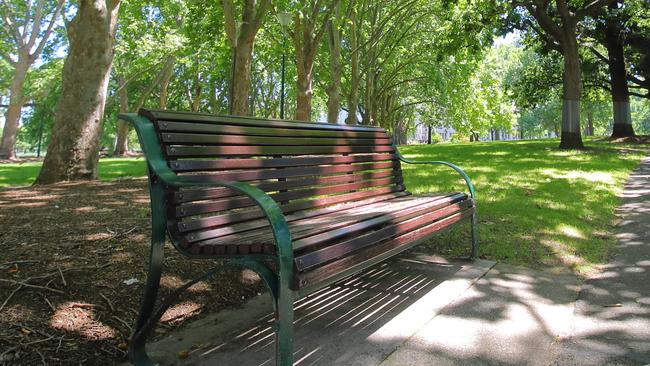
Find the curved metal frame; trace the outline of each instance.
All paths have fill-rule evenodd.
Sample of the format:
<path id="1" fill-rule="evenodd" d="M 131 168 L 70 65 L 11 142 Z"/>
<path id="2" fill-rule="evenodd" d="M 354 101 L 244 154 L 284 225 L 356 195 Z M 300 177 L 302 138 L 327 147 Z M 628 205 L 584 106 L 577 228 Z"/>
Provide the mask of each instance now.
<path id="1" fill-rule="evenodd" d="M 467 186 L 471 197 L 474 201 L 476 206 L 476 191 L 468 175 L 459 167 L 452 163 L 444 161 L 416 161 L 405 158 L 397 149 L 396 154 L 399 160 L 407 164 L 424 165 L 443 165 L 451 168 L 461 175 Z M 478 220 L 476 211 L 476 207 L 471 219 L 471 234 L 472 246 L 470 259 L 475 259 L 478 255 L 478 245 L 477 228 Z"/>
<path id="2" fill-rule="evenodd" d="M 201 186 L 224 187 L 237 191 L 250 198 L 262 210 L 270 225 L 275 240 L 277 256 L 262 255 L 230 256 L 226 258 L 227 263 L 252 269 L 262 277 L 269 288 L 274 301 L 276 324 L 275 328 L 276 338 L 276 365 L 291 365 L 293 361 L 293 305 L 294 291 L 290 290 L 293 279 L 293 254 L 291 236 L 284 215 L 274 200 L 259 188 L 240 182 L 199 182 L 187 177 L 177 176 L 168 166 L 162 152 L 154 126 L 147 118 L 134 114 L 121 114 L 119 117 L 133 124 L 146 157 L 149 170 L 149 176 L 152 216 L 152 244 L 150 254 L 150 267 L 140 312 L 129 349 L 129 357 L 135 365 L 148 366 L 157 365 L 146 354 L 146 337 L 151 329 L 158 321 L 165 311 L 183 291 L 197 282 L 210 276 L 213 270 L 187 283 L 175 291 L 154 311 L 162 269 L 163 255 L 166 232 L 165 188 L 196 187 Z M 277 266 L 277 274 L 273 273 L 266 263 L 269 259 L 273 259 Z"/>

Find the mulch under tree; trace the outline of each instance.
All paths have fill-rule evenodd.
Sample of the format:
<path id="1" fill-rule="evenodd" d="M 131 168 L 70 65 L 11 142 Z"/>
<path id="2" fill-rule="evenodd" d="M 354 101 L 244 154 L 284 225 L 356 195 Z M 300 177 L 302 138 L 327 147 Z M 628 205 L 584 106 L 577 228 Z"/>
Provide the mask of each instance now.
<path id="1" fill-rule="evenodd" d="M 128 340 L 137 315 L 145 281 L 149 247 L 150 216 L 147 183 L 145 178 L 112 182 L 67 183 L 50 186 L 4 189 L 0 191 L 0 365 L 37 365 L 118 364 L 125 361 Z M 253 272 L 226 267 L 208 281 L 195 284 L 178 303 L 167 311 L 155 332 L 159 338 L 187 321 L 220 309 L 239 306 L 247 299 L 263 291 L 263 285 Z M 168 245 L 161 287 L 164 295 L 214 265 L 214 261 L 188 261 Z"/>

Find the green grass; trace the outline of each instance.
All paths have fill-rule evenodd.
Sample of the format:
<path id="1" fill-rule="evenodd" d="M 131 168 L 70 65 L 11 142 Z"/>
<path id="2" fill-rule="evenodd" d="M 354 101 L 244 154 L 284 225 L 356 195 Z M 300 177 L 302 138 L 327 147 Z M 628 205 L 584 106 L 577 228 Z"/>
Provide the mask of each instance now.
<path id="1" fill-rule="evenodd" d="M 618 194 L 632 169 L 636 167 L 640 159 L 650 151 L 648 147 L 614 144 L 602 141 L 588 140 L 586 151 L 563 151 L 557 149 L 558 140 L 548 140 L 405 146 L 400 149 L 407 157 L 419 160 L 444 160 L 453 162 L 465 169 L 475 184 L 478 195 L 480 256 L 511 263 L 537 267 L 551 265 L 567 266 L 579 273 L 589 273 L 596 265 L 606 262 L 613 246 L 614 212 L 619 203 Z M 403 164 L 407 188 L 414 193 L 465 190 L 464 182 L 451 169 L 440 166 L 412 165 Z M 109 180 L 145 175 L 145 164 L 142 158 L 101 159 L 99 169 L 100 180 Z M 41 163 L 0 164 L 0 187 L 28 185 L 34 181 Z M 441 251 L 457 252 L 461 249 L 467 252 L 467 247 L 457 243 L 469 243 L 468 230 L 459 228 L 443 235 L 431 243 Z"/>
<path id="2" fill-rule="evenodd" d="M 419 160 L 444 160 L 454 162 L 465 170 L 472 179 L 477 189 L 479 223 L 480 255 L 505 262 L 536 267 L 551 265 L 567 266 L 582 274 L 589 273 L 597 265 L 607 261 L 614 243 L 612 235 L 615 223 L 614 212 L 619 203 L 618 194 L 630 173 L 649 150 L 630 146 L 613 145 L 607 142 L 588 141 L 588 149 L 584 151 L 565 151 L 557 149 L 558 140 L 550 140 L 453 144 L 444 144 L 429 146 L 405 146 L 400 149 L 407 157 Z M 464 183 L 452 170 L 441 166 L 403 165 L 406 184 L 413 193 L 464 190 Z M 457 229 L 433 241 L 434 245 L 446 250 L 449 242 L 469 242 L 468 231 Z"/>
<path id="3" fill-rule="evenodd" d="M 130 177 L 140 177 L 146 175 L 146 165 L 143 158 L 106 158 L 100 159 L 99 166 L 99 178 L 102 180 L 112 180 Z M 0 187 L 20 186 L 31 185 L 36 178 L 40 170 L 42 162 L 28 162 L 24 163 L 0 164 Z"/>

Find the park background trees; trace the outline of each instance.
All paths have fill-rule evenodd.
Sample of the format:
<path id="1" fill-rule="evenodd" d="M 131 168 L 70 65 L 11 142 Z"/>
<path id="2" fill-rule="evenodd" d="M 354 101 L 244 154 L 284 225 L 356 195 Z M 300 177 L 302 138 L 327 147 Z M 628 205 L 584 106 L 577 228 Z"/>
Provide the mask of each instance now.
<path id="1" fill-rule="evenodd" d="M 361 123 L 386 127 L 397 143 L 405 143 L 419 125 L 454 129 L 456 140 L 474 140 L 512 135 L 529 138 L 574 134 L 561 146 L 580 148 L 581 134 L 607 134 L 622 121 L 639 133 L 649 133 L 648 81 L 649 58 L 643 47 L 649 39 L 648 4 L 642 0 L 627 0 L 624 5 L 613 1 L 579 2 L 557 7 L 564 2 L 479 0 L 432 1 L 416 0 L 318 0 L 300 2 L 257 0 L 133 1 L 118 5 L 118 1 L 63 2 L 65 19 L 53 23 L 50 40 L 25 77 L 25 90 L 22 127 L 17 135 L 7 123 L 6 134 L 17 136 L 21 147 L 49 146 L 44 172 L 60 171 L 39 182 L 92 178 L 98 149 L 119 156 L 126 154 L 136 141 L 127 124 L 116 119 L 119 112 L 135 112 L 142 107 L 279 118 L 281 95 L 281 58 L 287 56 L 285 108 L 287 118 L 339 123 Z M 106 79 L 92 76 L 89 68 L 74 67 L 74 17 L 87 6 L 101 6 L 114 9 L 115 28 L 103 28 L 105 35 L 114 33 L 114 41 L 92 46 L 104 53 Z M 624 60 L 629 106 L 606 100 L 620 84 L 609 70 L 614 57 L 600 28 L 616 24 Z M 6 26 L 0 44 L 0 91 L 7 101 L 10 85 L 7 78 L 15 74 L 9 61 L 17 59 L 14 37 Z M 96 112 L 75 116 L 73 111 L 83 109 L 78 96 L 65 87 L 76 76 L 75 84 L 93 79 L 98 84 L 90 92 L 78 87 L 73 92 L 96 96 Z M 41 39 L 60 2 L 51 0 L 38 2 L 52 13 L 41 16 Z M 23 1 L 2 0 L 4 14 L 25 14 Z M 515 29 L 518 41 L 494 46 L 495 39 Z M 284 29 L 277 20 L 278 13 L 289 13 L 292 22 Z M 574 113 L 575 102 L 560 104 L 564 100 L 582 100 L 582 114 Z M 562 38 L 556 32 L 566 20 L 571 25 Z M 627 118 L 615 120 L 616 111 L 629 111 Z M 562 49 L 562 41 L 570 50 L 570 63 Z M 551 19 L 556 26 L 541 25 Z M 566 116 L 576 116 L 568 124 Z"/>

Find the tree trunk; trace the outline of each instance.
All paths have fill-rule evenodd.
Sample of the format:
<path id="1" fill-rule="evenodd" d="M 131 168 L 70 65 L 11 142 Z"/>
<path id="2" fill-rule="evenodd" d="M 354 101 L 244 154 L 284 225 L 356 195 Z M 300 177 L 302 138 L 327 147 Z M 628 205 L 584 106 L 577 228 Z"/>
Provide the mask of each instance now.
<path id="1" fill-rule="evenodd" d="M 588 112 L 587 110 L 587 124 L 586 135 L 588 136 L 592 136 L 594 135 L 593 118 L 593 113 L 590 109 Z"/>
<path id="2" fill-rule="evenodd" d="M 105 100 L 114 53 L 116 27 L 119 5 L 119 0 L 81 0 L 78 4 L 77 13 L 68 26 L 67 32 L 70 44 L 67 58 L 64 64 L 61 95 L 57 108 L 51 140 L 43 166 L 35 183 L 39 184 L 49 184 L 61 181 L 97 179 L 99 140 L 104 112 Z"/>
<path id="3" fill-rule="evenodd" d="M 15 149 L 16 145 L 16 140 L 21 113 L 24 102 L 24 83 L 29 65 L 28 59 L 23 59 L 15 64 L 14 73 L 11 86 L 9 106 L 5 115 L 5 123 L 2 136 L 2 141 L 0 145 L 0 159 L 16 159 Z"/>
<path id="4" fill-rule="evenodd" d="M 312 85 L 312 81 L 311 72 L 309 72 L 309 75 L 298 71 L 297 84 L 297 91 L 296 104 L 295 119 L 301 121 L 311 121 L 311 102 L 313 94 Z"/>
<path id="5" fill-rule="evenodd" d="M 112 156 L 118 157 L 125 156 L 128 151 L 128 138 L 129 126 L 127 122 L 120 119 L 117 123 L 116 140 Z M 125 78 L 120 74 L 118 77 L 118 83 L 123 86 L 118 92 L 120 113 L 125 113 L 129 112 L 129 104 L 128 95 Z"/>
<path id="6" fill-rule="evenodd" d="M 632 123 L 630 105 L 630 100 L 629 91 L 627 83 L 627 72 L 625 67 L 624 50 L 624 46 L 618 21 L 610 16 L 606 22 L 605 37 L 605 44 L 608 51 L 608 55 L 609 61 L 608 65 L 611 82 L 611 94 L 613 105 L 613 116 L 614 122 L 613 127 L 612 138 L 631 137 L 635 135 Z M 615 8 L 615 4 L 611 5 Z"/>
<path id="7" fill-rule="evenodd" d="M 356 16 L 354 9 L 352 9 L 350 19 L 350 47 L 352 50 L 350 57 L 350 91 L 347 99 L 348 115 L 346 119 L 346 124 L 357 124 L 358 122 L 357 118 L 358 102 L 358 90 L 360 82 L 359 68 L 358 46 L 358 38 Z"/>
<path id="8" fill-rule="evenodd" d="M 249 115 L 248 95 L 251 84 L 251 69 L 253 46 L 256 35 L 262 24 L 264 18 L 271 5 L 271 0 L 245 0 L 243 6 L 242 20 L 239 26 L 235 20 L 235 7 L 232 0 L 221 0 L 223 8 L 226 34 L 230 45 L 233 50 L 231 84 L 231 89 L 229 101 L 230 109 L 230 114 L 241 115 Z"/>
<path id="9" fill-rule="evenodd" d="M 167 60 L 163 70 L 160 86 L 159 105 L 160 109 L 167 109 L 168 97 L 169 96 L 168 89 L 173 73 L 174 68 L 176 61 L 176 57 L 172 55 L 167 58 Z"/>
<path id="10" fill-rule="evenodd" d="M 562 125 L 560 148 L 565 149 L 583 149 L 584 147 L 582 140 L 580 126 L 580 102 L 582 89 L 580 63 L 577 40 L 575 36 L 575 26 L 566 30 L 563 39 L 562 45 L 564 60 L 563 89 L 563 102 Z"/>
<path id="11" fill-rule="evenodd" d="M 334 21 L 330 21 L 328 25 L 328 44 L 330 52 L 330 83 L 326 90 L 328 97 L 327 105 L 328 109 L 328 123 L 338 123 L 338 118 L 340 110 L 341 99 L 340 95 L 341 75 L 341 48 L 340 31 Z"/>
<path id="12" fill-rule="evenodd" d="M 240 40 L 240 42 L 235 49 L 234 59 L 235 57 L 232 97 L 232 109 L 231 113 L 235 115 L 249 115 L 249 103 L 248 99 L 251 85 L 251 70 L 253 47 L 253 40 Z"/>

